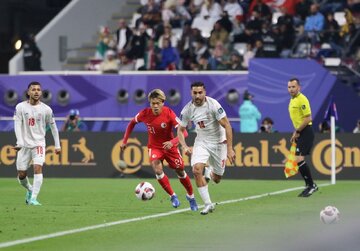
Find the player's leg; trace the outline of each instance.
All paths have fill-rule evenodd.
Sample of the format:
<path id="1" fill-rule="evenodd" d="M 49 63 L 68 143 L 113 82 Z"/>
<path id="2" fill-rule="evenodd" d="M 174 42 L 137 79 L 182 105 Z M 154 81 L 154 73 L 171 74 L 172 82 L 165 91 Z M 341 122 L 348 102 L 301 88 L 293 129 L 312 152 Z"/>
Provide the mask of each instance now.
<path id="1" fill-rule="evenodd" d="M 317 185 L 313 181 L 310 169 L 305 160 L 305 156 L 309 154 L 311 150 L 313 143 L 314 138 L 314 134 L 311 127 L 309 126 L 302 131 L 300 136 L 297 142 L 297 147 L 296 151 L 297 161 L 299 167 L 299 171 L 301 174 L 305 182 L 306 188 L 297 196 L 302 197 L 308 197 L 318 190 L 318 189 Z"/>
<path id="2" fill-rule="evenodd" d="M 193 172 L 196 184 L 198 188 L 198 191 L 205 205 L 204 209 L 201 212 L 201 214 L 205 215 L 214 210 L 214 206 L 211 201 L 210 195 L 208 189 L 208 185 L 203 174 L 204 169 L 210 155 L 206 148 L 205 148 L 203 144 L 199 144 L 195 143 L 191 160 L 191 164 L 193 168 Z"/>
<path id="3" fill-rule="evenodd" d="M 34 169 L 34 177 L 32 194 L 31 199 L 29 204 L 32 205 L 42 205 L 38 202 L 37 198 L 40 192 L 42 184 L 43 184 L 43 176 L 42 167 L 45 161 L 45 147 L 39 146 L 40 147 L 33 148 L 31 152 L 32 152 L 33 163 Z"/>
<path id="4" fill-rule="evenodd" d="M 210 174 L 208 174 L 211 179 L 212 180 L 216 183 L 219 184 L 225 171 L 225 167 L 227 156 L 227 149 L 226 144 L 218 144 L 208 147 L 209 153 L 210 151 L 209 164 Z"/>
<path id="5" fill-rule="evenodd" d="M 174 208 L 175 207 L 176 208 L 180 206 L 180 201 L 179 201 L 177 196 L 174 192 L 171 186 L 168 176 L 164 173 L 163 168 L 162 160 L 164 159 L 163 154 L 161 150 L 155 149 L 151 148 L 153 149 L 149 149 L 149 157 L 151 164 L 153 170 L 156 176 L 156 178 L 158 182 L 164 190 L 170 197 L 171 202 Z"/>
<path id="6" fill-rule="evenodd" d="M 29 166 L 31 158 L 31 153 L 30 149 L 22 148 L 18 151 L 17 155 L 17 159 L 16 162 L 18 178 L 19 184 L 25 188 L 26 189 L 25 202 L 27 204 L 28 204 L 31 198 L 32 193 L 32 189 L 33 189 L 31 184 L 29 181 L 27 174 L 27 170 Z"/>

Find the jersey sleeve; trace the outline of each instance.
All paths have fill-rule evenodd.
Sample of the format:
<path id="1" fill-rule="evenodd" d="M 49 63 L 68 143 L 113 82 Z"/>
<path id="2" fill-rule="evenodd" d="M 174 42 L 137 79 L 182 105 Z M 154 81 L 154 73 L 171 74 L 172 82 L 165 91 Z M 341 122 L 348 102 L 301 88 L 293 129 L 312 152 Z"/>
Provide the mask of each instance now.
<path id="1" fill-rule="evenodd" d="M 16 137 L 17 140 L 16 145 L 21 147 L 24 146 L 23 136 L 22 133 L 22 126 L 23 120 L 22 122 L 22 117 L 21 113 L 22 113 L 20 105 L 17 105 L 15 110 L 14 117 L 14 129 Z"/>
<path id="2" fill-rule="evenodd" d="M 300 108 L 303 115 L 304 116 L 306 116 L 311 115 L 311 111 L 310 104 L 308 100 L 304 95 L 303 98 L 301 101 Z"/>
<path id="3" fill-rule="evenodd" d="M 141 110 L 140 112 L 135 115 L 134 119 L 136 123 L 143 122 L 143 120 L 146 114 L 145 115 L 145 110 Z"/>
<path id="4" fill-rule="evenodd" d="M 224 109 L 222 107 L 219 102 L 213 99 L 213 105 L 212 109 L 214 114 L 215 114 L 215 116 L 218 121 L 225 117 L 226 117 L 226 113 Z"/>
<path id="5" fill-rule="evenodd" d="M 173 110 L 169 109 L 169 116 L 171 123 L 174 129 L 175 128 L 177 127 L 179 123 L 178 122 L 179 119 Z"/>
<path id="6" fill-rule="evenodd" d="M 178 124 L 181 126 L 186 128 L 190 120 L 190 116 L 189 112 L 190 110 L 188 105 L 186 106 L 185 106 L 181 112 L 179 119 L 178 117 L 177 120 Z"/>

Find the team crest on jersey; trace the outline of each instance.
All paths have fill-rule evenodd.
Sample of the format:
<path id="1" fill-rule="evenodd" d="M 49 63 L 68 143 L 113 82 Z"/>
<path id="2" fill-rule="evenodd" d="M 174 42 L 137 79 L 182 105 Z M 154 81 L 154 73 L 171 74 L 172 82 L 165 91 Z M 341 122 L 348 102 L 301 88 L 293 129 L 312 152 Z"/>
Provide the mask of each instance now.
<path id="1" fill-rule="evenodd" d="M 152 158 L 156 158 L 158 156 L 156 154 L 152 154 Z"/>
<path id="2" fill-rule="evenodd" d="M 162 124 L 161 122 L 161 127 L 164 128 L 168 127 L 167 126 L 167 124 L 163 122 Z"/>
<path id="3" fill-rule="evenodd" d="M 302 110 L 305 110 L 307 108 L 305 107 L 307 106 L 303 105 L 301 106 Z"/>
<path id="4" fill-rule="evenodd" d="M 224 112 L 223 108 L 221 106 L 218 110 L 218 113 L 221 114 Z"/>

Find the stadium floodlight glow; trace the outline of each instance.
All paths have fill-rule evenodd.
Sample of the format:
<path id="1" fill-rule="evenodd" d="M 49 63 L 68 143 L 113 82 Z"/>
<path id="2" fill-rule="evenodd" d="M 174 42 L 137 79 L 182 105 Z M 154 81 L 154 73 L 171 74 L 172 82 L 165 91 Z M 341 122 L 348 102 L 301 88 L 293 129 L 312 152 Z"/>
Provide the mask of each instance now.
<path id="1" fill-rule="evenodd" d="M 66 90 L 60 90 L 57 95 L 57 103 L 58 101 L 59 105 L 64 106 L 68 105 L 68 104 L 70 100 L 70 95 L 68 91 Z"/>
<path id="2" fill-rule="evenodd" d="M 239 99 L 239 93 L 234 89 L 230 89 L 227 94 L 226 99 L 229 104 L 233 105 L 238 103 Z"/>
<path id="3" fill-rule="evenodd" d="M 117 94 L 117 101 L 122 104 L 127 103 L 128 101 L 129 96 L 128 91 L 124 89 L 120 89 Z"/>
<path id="4" fill-rule="evenodd" d="M 22 46 L 22 41 L 19 39 L 15 42 L 14 47 L 16 50 L 20 50 Z"/>
<path id="5" fill-rule="evenodd" d="M 9 106 L 15 106 L 17 103 L 18 99 L 18 95 L 14 90 L 10 89 L 11 90 L 7 90 L 4 94 L 4 102 Z"/>
<path id="6" fill-rule="evenodd" d="M 52 94 L 49 90 L 45 90 L 43 91 L 42 92 L 42 102 L 44 102 L 46 104 L 50 104 L 52 100 Z"/>
<path id="7" fill-rule="evenodd" d="M 144 90 L 140 89 L 137 89 L 134 93 L 134 97 L 133 97 L 136 104 L 140 104 L 144 103 L 146 99 L 146 95 Z"/>
<path id="8" fill-rule="evenodd" d="M 175 89 L 170 89 L 168 93 L 168 99 L 167 99 L 170 105 L 174 106 L 178 104 L 179 103 L 181 99 L 181 95 L 179 91 Z"/>

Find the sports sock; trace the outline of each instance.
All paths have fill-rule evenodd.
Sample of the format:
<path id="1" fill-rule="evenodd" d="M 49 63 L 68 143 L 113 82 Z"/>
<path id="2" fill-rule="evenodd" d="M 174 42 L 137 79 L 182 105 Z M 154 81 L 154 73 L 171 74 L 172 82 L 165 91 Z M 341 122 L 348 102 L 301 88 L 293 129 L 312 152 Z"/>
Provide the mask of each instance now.
<path id="1" fill-rule="evenodd" d="M 165 176 L 165 173 L 160 174 L 162 175 L 156 175 L 156 177 L 159 183 L 166 192 L 171 196 L 175 193 L 174 192 L 171 186 L 168 178 L 166 174 Z"/>
<path id="2" fill-rule="evenodd" d="M 300 174 L 301 172 L 302 177 L 303 177 L 306 184 L 306 186 L 313 186 L 314 183 L 312 178 L 310 170 L 308 166 L 305 161 L 302 161 L 298 163 Z"/>
<path id="3" fill-rule="evenodd" d="M 189 197 L 191 198 L 195 197 L 193 195 L 193 190 L 190 178 L 189 177 L 185 171 L 185 176 L 183 177 L 179 177 L 178 175 L 179 180 L 182 184 L 186 190 Z"/>
<path id="4" fill-rule="evenodd" d="M 36 200 L 41 188 L 43 181 L 43 175 L 42 173 L 40 174 L 34 174 L 34 179 L 33 186 L 32 195 L 31 199 L 35 199 Z"/>
<path id="5" fill-rule="evenodd" d="M 28 177 L 27 176 L 23 179 L 20 179 L 18 176 L 18 179 L 19 183 L 29 191 L 32 191 L 32 186 L 29 181 Z"/>
<path id="6" fill-rule="evenodd" d="M 210 197 L 208 190 L 208 185 L 202 187 L 198 187 L 198 191 L 202 199 L 205 204 L 210 204 L 212 203 Z"/>

